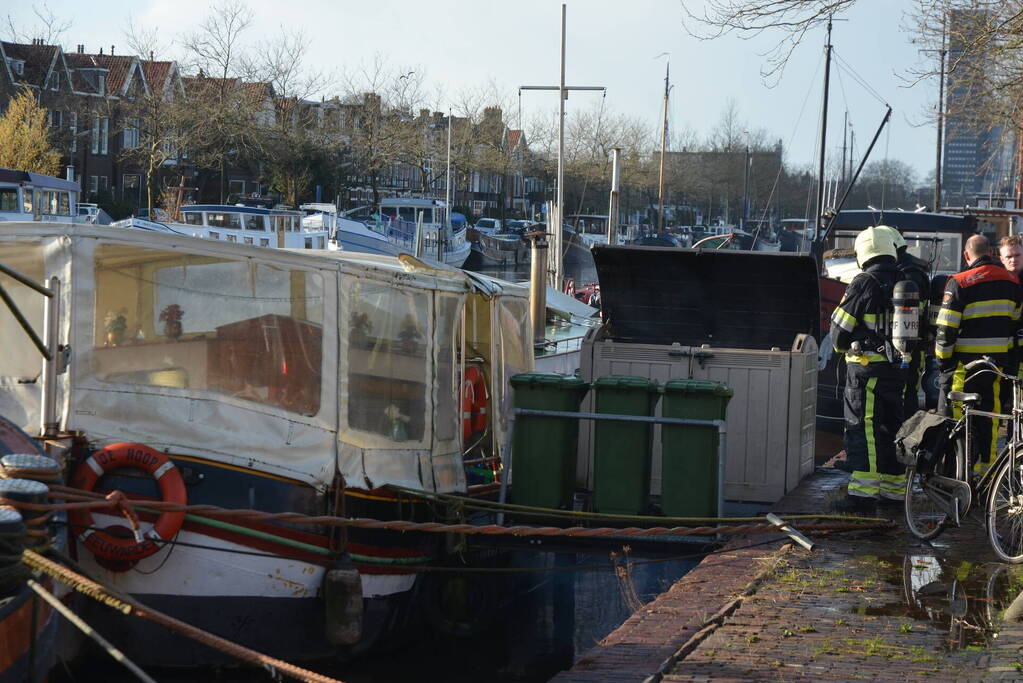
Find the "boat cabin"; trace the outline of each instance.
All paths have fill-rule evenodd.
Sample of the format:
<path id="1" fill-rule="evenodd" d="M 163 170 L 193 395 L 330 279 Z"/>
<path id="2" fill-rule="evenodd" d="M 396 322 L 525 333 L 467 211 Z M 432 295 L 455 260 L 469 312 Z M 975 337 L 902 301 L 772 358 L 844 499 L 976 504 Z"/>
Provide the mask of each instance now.
<path id="1" fill-rule="evenodd" d="M 447 225 L 447 207 L 441 200 L 412 198 L 388 198 L 381 200 L 379 214 L 392 221 L 397 220 L 414 224 L 418 222 L 421 216 L 424 225 L 438 224 Z"/>
<path id="2" fill-rule="evenodd" d="M 0 221 L 41 221 L 74 222 L 77 215 L 77 204 L 80 188 L 78 183 L 60 178 L 31 172 L 0 168 Z"/>
<path id="3" fill-rule="evenodd" d="M 304 231 L 302 225 L 303 214 L 298 211 L 234 205 L 189 205 L 181 208 L 182 224 L 203 228 L 195 236 L 235 243 L 249 244 L 253 246 L 316 249 L 327 249 L 328 231 Z"/>

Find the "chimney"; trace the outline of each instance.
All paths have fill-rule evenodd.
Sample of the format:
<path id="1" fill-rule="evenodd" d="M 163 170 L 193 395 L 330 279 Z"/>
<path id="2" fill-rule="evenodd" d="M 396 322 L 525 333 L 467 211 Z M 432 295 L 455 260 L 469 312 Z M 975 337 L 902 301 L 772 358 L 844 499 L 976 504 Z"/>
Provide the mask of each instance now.
<path id="1" fill-rule="evenodd" d="M 115 51 L 115 46 L 113 45 L 111 45 L 110 55 L 113 56 Z"/>
<path id="2" fill-rule="evenodd" d="M 101 55 L 103 55 L 104 54 L 103 49 L 101 46 L 99 53 Z"/>
<path id="3" fill-rule="evenodd" d="M 79 44 L 77 47 L 77 52 L 80 54 L 84 54 L 85 50 L 84 49 L 84 44 Z"/>
<path id="4" fill-rule="evenodd" d="M 154 61 L 154 51 L 151 50 L 149 54 L 149 61 Z"/>

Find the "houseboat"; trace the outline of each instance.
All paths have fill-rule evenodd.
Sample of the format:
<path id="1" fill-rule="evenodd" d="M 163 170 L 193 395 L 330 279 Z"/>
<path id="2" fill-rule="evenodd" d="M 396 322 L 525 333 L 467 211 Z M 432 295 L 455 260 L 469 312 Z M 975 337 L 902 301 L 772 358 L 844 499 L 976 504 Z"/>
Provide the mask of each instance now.
<path id="1" fill-rule="evenodd" d="M 471 246 L 466 237 L 466 229 L 464 225 L 456 229 L 449 220 L 448 208 L 442 200 L 423 198 L 387 198 L 381 200 L 378 210 L 370 227 L 384 236 L 403 253 L 415 253 L 417 233 L 421 226 L 422 256 L 459 268 L 464 264 L 469 255 Z M 441 252 L 444 259 L 437 258 Z"/>
<path id="2" fill-rule="evenodd" d="M 77 182 L 60 178 L 27 171 L 0 168 L 0 221 L 43 221 L 66 222 L 86 222 L 86 217 L 79 217 L 78 206 L 80 187 Z"/>
<path id="3" fill-rule="evenodd" d="M 389 485 L 436 493 L 467 492 L 464 412 L 491 443 L 495 473 L 508 435 L 509 376 L 534 369 L 527 289 L 403 255 L 397 258 L 321 250 L 292 250 L 157 231 L 74 224 L 22 222 L 0 225 L 0 263 L 39 283 L 56 276 L 63 299 L 52 330 L 67 353 L 67 370 L 55 376 L 52 398 L 44 401 L 37 352 L 12 314 L 0 306 L 0 335 L 8 342 L 0 359 L 0 414 L 28 433 L 39 434 L 44 406 L 55 405 L 52 425 L 68 445 L 66 478 L 77 487 L 103 492 L 121 490 L 132 499 L 167 499 L 229 508 L 382 519 L 431 520 L 437 510 L 394 492 Z M 144 541 L 123 536 L 124 519 L 99 512 L 70 517 L 71 551 L 88 574 L 152 607 L 252 648 L 291 661 L 356 654 L 401 629 L 418 628 L 437 611 L 416 607 L 439 583 L 424 584 L 416 566 L 446 564 L 452 557 L 444 535 L 204 517 L 200 514 L 142 512 Z M 218 665 L 222 660 L 210 650 L 81 598 L 73 608 L 139 665 Z M 3 284 L 33 326 L 43 320 L 43 299 L 15 280 Z M 143 468 L 118 469 L 129 455 Z M 188 213 L 203 213 L 205 219 L 217 209 L 193 207 Z"/>
<path id="4" fill-rule="evenodd" d="M 180 221 L 154 221 L 136 217 L 114 222 L 111 226 L 140 229 L 152 232 L 160 232 L 260 247 L 274 247 L 290 249 L 326 249 L 330 247 L 328 230 L 308 230 L 303 227 L 302 212 L 286 209 L 255 207 L 240 205 L 187 205 L 180 208 Z"/>

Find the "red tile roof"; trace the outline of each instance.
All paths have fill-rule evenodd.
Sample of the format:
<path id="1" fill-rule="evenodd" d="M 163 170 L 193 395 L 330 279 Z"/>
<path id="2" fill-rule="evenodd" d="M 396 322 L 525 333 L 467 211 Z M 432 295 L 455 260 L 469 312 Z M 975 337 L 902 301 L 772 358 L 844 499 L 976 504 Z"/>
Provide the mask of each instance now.
<path id="1" fill-rule="evenodd" d="M 12 75 L 17 82 L 43 87 L 53 61 L 60 48 L 52 45 L 31 45 L 3 42 L 4 51 L 8 57 L 25 61 L 24 74 L 20 76 L 12 71 Z"/>
<path id="2" fill-rule="evenodd" d="M 141 61 L 140 63 L 151 92 L 162 94 L 167 85 L 168 78 L 171 75 L 173 62 L 167 61 Z"/>

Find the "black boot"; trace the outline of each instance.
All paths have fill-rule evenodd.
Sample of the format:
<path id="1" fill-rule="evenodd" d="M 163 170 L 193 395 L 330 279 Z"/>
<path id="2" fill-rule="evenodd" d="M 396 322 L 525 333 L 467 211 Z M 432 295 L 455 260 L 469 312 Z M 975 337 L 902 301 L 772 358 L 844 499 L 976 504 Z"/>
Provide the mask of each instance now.
<path id="1" fill-rule="evenodd" d="M 830 506 L 831 511 L 840 513 L 864 516 L 871 516 L 876 514 L 877 508 L 877 503 L 876 499 L 859 496 L 846 495 L 845 497 L 833 501 Z"/>

